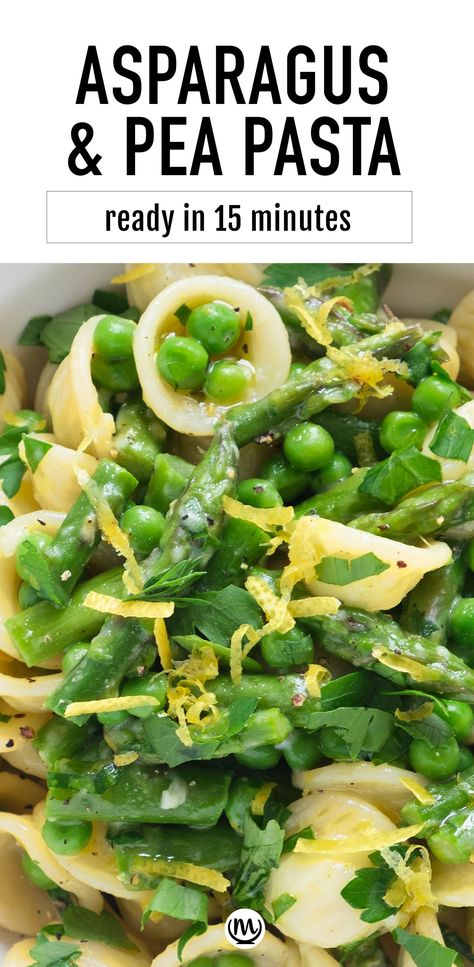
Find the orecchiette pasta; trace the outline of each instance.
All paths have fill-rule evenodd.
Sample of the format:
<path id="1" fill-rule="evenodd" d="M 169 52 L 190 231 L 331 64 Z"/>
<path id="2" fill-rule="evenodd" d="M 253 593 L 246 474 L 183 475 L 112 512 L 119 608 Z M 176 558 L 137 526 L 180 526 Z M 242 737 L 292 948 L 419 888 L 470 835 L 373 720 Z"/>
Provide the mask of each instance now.
<path id="1" fill-rule="evenodd" d="M 7 352 L 3 352 L 3 357 L 6 365 L 5 376 L 5 391 L 0 397 L 0 425 L 3 426 L 5 415 L 12 412 L 20 409 L 24 406 L 26 398 L 26 383 L 24 371 L 22 366 L 18 359 L 11 353 Z"/>
<path id="2" fill-rule="evenodd" d="M 136 306 L 143 312 L 157 294 L 173 282 L 195 276 L 211 275 L 216 276 L 223 276 L 239 280 L 254 286 L 261 284 L 263 273 L 263 266 L 243 264 L 209 263 L 181 264 L 173 263 L 152 264 L 143 267 L 140 275 L 141 266 L 134 267 L 138 271 L 137 277 L 127 283 L 127 294 L 131 305 Z M 133 271 L 134 266 L 127 264 L 125 276 Z"/>

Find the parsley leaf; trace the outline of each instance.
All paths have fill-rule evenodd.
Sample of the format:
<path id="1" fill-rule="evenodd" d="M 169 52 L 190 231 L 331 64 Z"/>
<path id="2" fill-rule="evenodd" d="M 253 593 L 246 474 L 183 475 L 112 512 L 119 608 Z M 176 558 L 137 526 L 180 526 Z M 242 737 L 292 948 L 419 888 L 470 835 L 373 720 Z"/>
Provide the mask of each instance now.
<path id="1" fill-rule="evenodd" d="M 29 320 L 18 340 L 18 345 L 30 345 L 37 346 L 42 345 L 42 340 L 41 335 L 45 325 L 53 318 L 49 315 L 44 314 L 44 315 L 35 316 Z"/>
<path id="2" fill-rule="evenodd" d="M 24 443 L 26 460 L 33 474 L 36 470 L 39 464 L 45 455 L 52 446 L 52 444 L 36 438 L 32 436 L 25 435 L 23 439 Z"/>
<path id="3" fill-rule="evenodd" d="M 174 314 L 178 319 L 180 323 L 184 326 L 186 326 L 188 320 L 192 310 L 185 304 L 183 304 L 176 310 L 175 310 Z"/>
<path id="4" fill-rule="evenodd" d="M 367 471 L 362 482 L 359 487 L 359 491 L 370 495 L 388 504 L 395 504 L 410 491 L 427 483 L 441 481 L 441 468 L 439 462 L 422 454 L 416 447 L 410 446 L 405 449 L 394 451 L 390 456 Z"/>
<path id="5" fill-rule="evenodd" d="M 471 392 L 462 385 L 453 379 L 438 361 L 434 360 L 431 365 L 432 373 L 436 375 L 439 379 L 453 390 L 453 396 L 458 399 L 461 398 L 462 402 L 469 402 L 472 398 Z"/>
<path id="6" fill-rule="evenodd" d="M 46 422 L 42 415 L 30 410 L 21 410 L 11 417 L 11 421 L 0 435 L 0 456 L 7 456 L 6 460 L 0 463 L 0 478 L 5 494 L 9 497 L 13 497 L 18 491 L 26 468 L 19 456 L 18 450 L 23 434 L 31 432 L 45 430 Z"/>
<path id="7" fill-rule="evenodd" d="M 474 431 L 466 420 L 453 411 L 449 411 L 443 416 L 438 425 L 433 439 L 430 444 L 430 450 L 439 456 L 461 460 L 465 463 L 469 459 L 474 442 Z"/>
<path id="8" fill-rule="evenodd" d="M 444 325 L 448 324 L 450 317 L 452 313 L 452 310 L 448 308 L 441 308 L 434 313 L 431 317 L 433 321 L 439 322 Z"/>
<path id="9" fill-rule="evenodd" d="M 19 490 L 26 468 L 20 458 L 12 456 L 0 465 L 0 479 L 3 490 L 7 497 L 13 497 Z"/>
<path id="10" fill-rule="evenodd" d="M 208 922 L 208 898 L 206 893 L 199 889 L 182 885 L 171 879 L 163 878 L 143 914 L 142 921 L 142 927 L 152 912 L 158 912 L 182 920 L 191 920 L 192 924 L 181 936 L 178 947 L 178 957 L 181 962 L 184 947 L 192 936 L 199 935 L 206 931 Z"/>
<path id="11" fill-rule="evenodd" d="M 275 922 L 289 909 L 297 902 L 296 897 L 287 893 L 285 893 L 278 896 L 272 904 L 272 908 Z"/>
<path id="12" fill-rule="evenodd" d="M 132 599 L 155 601 L 163 600 L 167 601 L 172 597 L 176 604 L 177 596 L 185 594 L 190 585 L 206 573 L 196 569 L 196 562 L 191 560 L 184 560 L 173 565 L 156 575 L 152 575 L 147 581 L 143 590 Z"/>
<path id="13" fill-rule="evenodd" d="M 208 640 L 194 634 L 187 635 L 177 635 L 173 636 L 173 640 L 175 641 L 189 653 L 200 650 L 207 645 L 211 644 L 215 654 L 221 664 L 226 666 L 230 666 L 230 647 Z M 250 673 L 262 673 L 262 666 L 257 661 L 250 657 L 242 658 L 242 668 Z"/>
<path id="14" fill-rule="evenodd" d="M 278 865 L 283 846 L 284 832 L 276 820 L 272 819 L 261 829 L 247 813 L 244 820 L 244 833 L 240 868 L 234 884 L 233 897 L 236 905 L 254 909 L 268 920 L 273 919 L 264 905 L 264 894 L 267 881 L 271 871 Z"/>
<path id="15" fill-rule="evenodd" d="M 392 933 L 395 942 L 405 949 L 412 959 L 417 967 L 452 967 L 457 955 L 456 951 L 443 946 L 439 942 L 427 937 L 412 934 L 401 928 L 397 927 Z"/>
<path id="16" fill-rule="evenodd" d="M 312 263 L 276 263 L 265 267 L 263 283 L 264 286 L 276 286 L 282 288 L 291 287 L 297 284 L 298 280 L 302 278 L 309 286 L 334 277 L 351 276 L 353 272 L 354 267 Z"/>
<path id="17" fill-rule="evenodd" d="M 346 585 L 383 572 L 390 567 L 371 552 L 351 560 L 331 556 L 323 559 L 318 566 L 317 570 L 318 580 L 328 584 L 337 585 Z"/>
<path id="18" fill-rule="evenodd" d="M 298 832 L 285 837 L 282 849 L 282 854 L 293 852 L 294 849 L 299 839 L 315 840 L 316 838 L 313 828 L 309 826 Z"/>
<path id="19" fill-rule="evenodd" d="M 448 723 L 435 713 L 433 713 L 424 719 L 419 721 L 405 722 L 398 719 L 395 724 L 413 738 L 422 740 L 432 747 L 446 747 L 453 740 L 453 733 L 452 729 Z"/>
<path id="20" fill-rule="evenodd" d="M 81 954 L 80 949 L 74 944 L 62 941 L 54 940 L 48 940 L 43 936 L 41 936 L 30 950 L 29 954 L 33 962 L 32 967 L 49 967 L 54 964 L 54 967 L 73 967 Z"/>
<path id="21" fill-rule="evenodd" d="M 319 743 L 322 750 L 326 756 L 338 759 L 349 758 L 354 761 L 362 757 L 369 757 L 380 750 L 388 740 L 394 728 L 393 715 L 383 710 L 375 708 L 346 707 L 327 711 L 312 712 L 307 727 L 314 731 L 322 730 Z"/>
<path id="22" fill-rule="evenodd" d="M 169 623 L 171 636 L 193 634 L 196 630 L 210 641 L 227 646 L 235 630 L 242 624 L 247 623 L 256 628 L 262 627 L 262 613 L 258 605 L 250 594 L 246 590 L 233 585 L 229 586 L 218 591 L 200 593 L 201 602 L 190 605 L 178 614 L 175 613 Z"/>
<path id="23" fill-rule="evenodd" d="M 102 310 L 97 306 L 91 303 L 84 303 L 58 314 L 50 319 L 41 331 L 41 342 L 48 350 L 49 361 L 53 363 L 59 363 L 68 355 L 74 338 L 82 324 L 93 316 L 102 314 Z"/>
<path id="24" fill-rule="evenodd" d="M 99 915 L 83 907 L 69 905 L 63 913 L 63 921 L 65 933 L 71 937 L 83 940 L 97 941 L 114 947 L 132 949 L 137 949 L 135 945 L 129 940 L 119 920 L 109 912 L 105 910 Z"/>
<path id="25" fill-rule="evenodd" d="M 394 871 L 387 866 L 381 868 L 369 867 L 357 870 L 355 876 L 341 891 L 341 895 L 346 902 L 355 909 L 363 911 L 360 915 L 360 919 L 368 923 L 375 923 L 395 913 L 397 908 L 389 906 L 384 899 L 388 889 L 395 878 Z"/>
<path id="26" fill-rule="evenodd" d="M 104 312 L 116 315 L 121 315 L 129 309 L 129 305 L 127 297 L 121 292 L 110 290 L 98 289 L 94 291 L 92 298 L 92 304 Z"/>

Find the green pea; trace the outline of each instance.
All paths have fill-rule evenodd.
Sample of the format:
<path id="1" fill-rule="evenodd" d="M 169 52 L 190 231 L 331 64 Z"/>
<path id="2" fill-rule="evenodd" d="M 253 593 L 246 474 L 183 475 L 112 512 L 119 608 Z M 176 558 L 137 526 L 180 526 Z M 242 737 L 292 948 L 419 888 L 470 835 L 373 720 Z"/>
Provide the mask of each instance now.
<path id="1" fill-rule="evenodd" d="M 324 490 L 336 483 L 351 476 L 352 472 L 352 464 L 344 454 L 336 451 L 326 465 L 317 473 L 312 478 L 311 484 L 316 493 Z"/>
<path id="2" fill-rule="evenodd" d="M 154 706 L 139 706 L 128 710 L 128 714 L 141 718 L 147 718 L 154 712 L 164 707 L 167 691 L 167 684 L 165 676 L 161 673 L 151 673 L 127 679 L 122 685 L 120 692 L 122 696 L 151 696 L 157 700 L 159 704 Z"/>
<path id="3" fill-rule="evenodd" d="M 208 370 L 204 386 L 204 391 L 207 397 L 217 403 L 226 404 L 236 401 L 243 393 L 251 376 L 250 368 L 235 361 L 223 359 L 212 364 Z"/>
<path id="4" fill-rule="evenodd" d="M 469 567 L 471 571 L 474 571 L 474 539 L 471 539 L 468 544 L 467 549 L 467 562 Z"/>
<path id="5" fill-rule="evenodd" d="M 449 724 L 453 730 L 455 737 L 460 741 L 466 740 L 472 730 L 474 723 L 474 711 L 471 705 L 465 702 L 449 699 L 445 699 L 442 704 L 443 708 L 439 707 L 438 712 Z"/>
<path id="6" fill-rule="evenodd" d="M 106 359 L 96 353 L 91 360 L 91 371 L 94 382 L 114 393 L 129 392 L 139 387 L 139 381 L 134 359 L 132 356 L 112 361 Z"/>
<path id="7" fill-rule="evenodd" d="M 188 390 L 195 390 L 201 388 L 205 379 L 209 359 L 207 351 L 202 344 L 195 339 L 188 337 L 170 336 L 164 340 L 157 354 L 157 368 L 162 378 L 175 389 Z"/>
<path id="8" fill-rule="evenodd" d="M 42 554 L 50 544 L 52 539 L 50 535 L 40 532 L 32 532 L 23 539 L 19 544 L 17 548 L 15 557 L 17 574 L 23 580 L 31 584 L 28 562 L 30 555 L 30 549 L 32 545 L 36 551 Z"/>
<path id="9" fill-rule="evenodd" d="M 43 871 L 37 862 L 32 860 L 30 856 L 25 852 L 23 854 L 21 859 L 23 871 L 30 881 L 37 887 L 44 890 L 48 890 L 55 889 L 57 885 Z"/>
<path id="10" fill-rule="evenodd" d="M 460 748 L 454 736 L 443 746 L 432 746 L 422 739 L 414 739 L 410 744 L 408 752 L 410 764 L 413 770 L 420 773 L 429 779 L 438 780 L 446 779 L 453 775 L 459 768 L 460 756 Z"/>
<path id="11" fill-rule="evenodd" d="M 463 745 L 460 749 L 460 760 L 458 768 L 459 772 L 462 772 L 467 769 L 472 767 L 474 764 L 474 756 L 471 750 L 468 746 Z"/>
<path id="12" fill-rule="evenodd" d="M 306 770 L 314 768 L 321 761 L 322 755 L 313 735 L 302 729 L 294 729 L 283 743 L 283 755 L 289 767 L 293 770 Z"/>
<path id="13" fill-rule="evenodd" d="M 262 656 L 268 666 L 282 670 L 286 670 L 292 666 L 305 664 L 312 661 L 314 652 L 312 637 L 296 626 L 286 633 L 272 632 L 262 638 L 261 645 Z"/>
<path id="14" fill-rule="evenodd" d="M 89 645 L 88 643 L 78 643 L 67 648 L 62 659 L 61 666 L 64 675 L 68 675 L 70 671 L 77 666 L 82 659 L 88 653 Z"/>
<path id="15" fill-rule="evenodd" d="M 318 470 L 328 464 L 334 453 L 334 441 L 328 432 L 321 426 L 308 422 L 297 425 L 288 431 L 284 439 L 283 449 L 286 458 L 293 467 L 301 471 L 310 472 Z"/>
<path id="16" fill-rule="evenodd" d="M 380 428 L 380 442 L 382 446 L 387 453 L 391 453 L 396 450 L 412 445 L 416 447 L 422 447 L 428 427 L 418 414 L 407 411 L 396 411 L 394 410 L 386 415 L 382 421 Z"/>
<path id="17" fill-rule="evenodd" d="M 250 478 L 240 482 L 237 489 L 237 496 L 238 500 L 245 504 L 259 508 L 269 508 L 282 505 L 283 501 L 277 489 L 273 483 L 263 478 Z"/>
<path id="18" fill-rule="evenodd" d="M 262 476 L 272 482 L 280 494 L 285 503 L 292 503 L 296 501 L 308 490 L 310 483 L 310 475 L 291 466 L 282 454 L 276 453 L 265 462 L 261 469 Z"/>
<path id="19" fill-rule="evenodd" d="M 41 599 L 38 593 L 31 585 L 28 581 L 22 581 L 18 590 L 18 603 L 21 610 L 25 610 L 33 606 Z"/>
<path id="20" fill-rule="evenodd" d="M 241 329 L 239 312 L 226 303 L 216 301 L 201 305 L 192 310 L 187 322 L 187 328 L 190 335 L 201 342 L 209 354 L 219 355 L 232 349 L 239 340 Z"/>
<path id="21" fill-rule="evenodd" d="M 434 423 L 441 417 L 446 410 L 458 407 L 462 401 L 460 390 L 449 382 L 434 374 L 422 380 L 416 388 L 413 394 L 412 401 L 413 410 L 428 423 Z"/>
<path id="22" fill-rule="evenodd" d="M 136 324 L 130 320 L 118 316 L 106 315 L 96 325 L 94 333 L 94 347 L 97 353 L 104 359 L 110 361 L 132 356 L 133 352 L 133 342 Z"/>
<path id="23" fill-rule="evenodd" d="M 235 755 L 235 757 L 242 766 L 253 769 L 267 769 L 272 768 L 277 765 L 281 757 L 281 751 L 273 746 L 269 745 L 250 748 L 245 751 Z"/>
<path id="24" fill-rule="evenodd" d="M 127 720 L 129 712 L 123 710 L 117 710 L 117 711 L 98 713 L 97 716 L 98 721 L 103 725 L 109 727 L 123 724 Z"/>
<path id="25" fill-rule="evenodd" d="M 207 955 L 201 955 L 186 963 L 185 967 L 215 967 L 215 960 L 211 957 Z"/>
<path id="26" fill-rule="evenodd" d="M 135 505 L 126 510 L 120 521 L 121 528 L 129 537 L 133 549 L 139 556 L 148 556 L 154 549 L 158 547 L 165 527 L 165 518 L 158 510 L 146 505 Z"/>
<path id="27" fill-rule="evenodd" d="M 450 623 L 450 631 L 456 645 L 462 646 L 474 652 L 474 598 L 462 598 L 456 604 L 451 612 Z"/>
<path id="28" fill-rule="evenodd" d="M 81 852 L 89 842 L 92 835 L 92 823 L 86 821 L 74 823 L 63 823 L 50 820 L 46 820 L 43 825 L 42 830 L 42 835 L 45 842 L 52 851 L 60 855 L 73 855 Z"/>

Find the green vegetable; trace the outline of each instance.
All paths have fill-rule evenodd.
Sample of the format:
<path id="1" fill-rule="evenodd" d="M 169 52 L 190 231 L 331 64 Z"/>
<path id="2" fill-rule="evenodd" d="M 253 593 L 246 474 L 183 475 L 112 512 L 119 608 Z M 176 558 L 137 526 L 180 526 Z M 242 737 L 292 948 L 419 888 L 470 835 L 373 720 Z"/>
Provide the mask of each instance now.
<path id="1" fill-rule="evenodd" d="M 367 553 L 350 561 L 344 558 L 332 557 L 323 558 L 317 569 L 318 580 L 328 584 L 343 586 L 381 573 L 390 566 L 383 562 L 372 553 Z"/>
<path id="2" fill-rule="evenodd" d="M 77 939 L 100 942 L 118 948 L 137 950 L 136 946 L 129 940 L 120 921 L 105 909 L 99 914 L 80 906 L 68 905 L 63 914 L 63 924 L 66 935 Z"/>
<path id="3" fill-rule="evenodd" d="M 249 478 L 240 482 L 237 489 L 236 497 L 241 502 L 255 507 L 266 508 L 282 505 L 283 501 L 276 487 L 269 481 L 263 478 Z"/>
<path id="4" fill-rule="evenodd" d="M 364 922 L 372 924 L 383 920 L 397 912 L 397 908 L 389 905 L 385 900 L 385 896 L 389 889 L 396 880 L 396 874 L 379 852 L 371 854 L 369 858 L 374 865 L 357 870 L 355 876 L 341 891 L 341 896 L 352 907 L 361 911 L 360 918 Z M 389 851 L 394 854 L 394 859 L 399 859 L 399 850 Z"/>
<path id="5" fill-rule="evenodd" d="M 442 704 L 439 714 L 443 715 L 444 709 L 446 720 L 453 730 L 455 737 L 460 741 L 464 741 L 469 736 L 474 724 L 474 711 L 471 705 L 450 699 L 446 699 Z"/>
<path id="6" fill-rule="evenodd" d="M 147 665 L 147 656 L 153 643 L 152 635 L 144 624 L 134 619 L 111 617 L 104 624 L 98 635 L 91 642 L 84 657 L 74 666 L 61 684 L 46 701 L 46 706 L 59 715 L 63 715 L 68 705 L 73 702 L 99 699 L 116 696 L 123 678 L 138 665 Z"/>
<path id="7" fill-rule="evenodd" d="M 454 779 L 444 782 L 430 784 L 426 787 L 433 799 L 433 803 L 425 806 L 413 799 L 405 804 L 402 808 L 401 815 L 403 825 L 424 823 L 423 836 L 428 837 L 443 824 L 444 820 L 451 815 L 461 812 L 466 816 L 470 816 L 470 810 L 465 808 L 471 805 L 474 795 L 474 769 L 470 767 L 465 771 L 458 773 Z"/>
<path id="8" fill-rule="evenodd" d="M 438 461 L 425 456 L 414 446 L 409 446 L 403 449 L 396 450 L 385 460 L 368 469 L 360 485 L 361 493 L 369 494 L 386 504 L 392 505 L 396 503 L 412 490 L 431 482 L 441 481 L 441 467 Z"/>
<path id="9" fill-rule="evenodd" d="M 41 553 L 31 536 L 22 542 L 22 576 L 40 590 L 42 596 L 57 605 L 64 606 L 68 603 L 71 593 L 99 542 L 101 537 L 95 512 L 86 493 L 82 492 L 70 509 L 48 547 Z M 124 503 L 136 487 L 137 480 L 127 471 L 105 458 L 99 464 L 91 479 L 98 498 L 104 500 L 116 516 L 120 515 Z"/>
<path id="10" fill-rule="evenodd" d="M 419 772 L 430 779 L 443 779 L 448 778 L 454 774 L 458 768 L 460 760 L 460 748 L 454 736 L 446 745 L 434 747 L 421 739 L 414 739 L 411 743 L 409 749 L 409 756 L 410 764 L 414 771 Z"/>
<path id="11" fill-rule="evenodd" d="M 261 641 L 262 656 L 268 666 L 285 671 L 292 667 L 305 664 L 313 660 L 313 644 L 311 636 L 296 626 L 286 633 L 272 632 L 264 636 Z"/>
<path id="12" fill-rule="evenodd" d="M 196 888 L 184 886 L 173 880 L 164 878 L 160 883 L 154 895 L 145 909 L 142 918 L 142 924 L 146 921 L 152 912 L 157 912 L 177 919 L 193 921 L 191 925 L 181 936 L 178 946 L 178 958 L 181 962 L 184 947 L 192 936 L 204 933 L 207 928 L 208 916 L 208 898 L 204 892 Z"/>
<path id="13" fill-rule="evenodd" d="M 407 596 L 403 601 L 399 622 L 404 630 L 431 639 L 437 644 L 445 645 L 447 641 L 451 611 L 464 583 L 466 568 L 461 545 L 454 545 L 453 556 L 450 563 L 426 575 Z"/>
<path id="14" fill-rule="evenodd" d="M 471 768 L 474 763 L 474 756 L 469 747 L 463 745 L 460 749 L 460 754 L 459 771 L 463 772 L 466 770 Z"/>
<path id="15" fill-rule="evenodd" d="M 123 291 L 99 289 L 96 289 L 93 294 L 91 302 L 105 312 L 117 315 L 123 315 L 130 309 L 127 298 Z"/>
<path id="16" fill-rule="evenodd" d="M 249 567 L 258 563 L 264 555 L 269 543 L 269 535 L 255 524 L 235 518 L 228 518 L 224 526 L 219 544 L 208 564 L 206 574 L 198 581 L 195 592 L 219 590 L 231 585 L 242 584 L 246 579 Z"/>
<path id="17" fill-rule="evenodd" d="M 114 446 L 117 451 L 117 461 L 131 473 L 141 482 L 148 481 L 153 471 L 155 462 L 164 444 L 166 437 L 166 429 L 150 410 L 139 401 L 127 400 L 119 409 L 116 419 L 116 433 L 114 437 Z M 159 506 L 155 509 L 161 510 Z"/>
<path id="18" fill-rule="evenodd" d="M 52 444 L 29 435 L 24 435 L 23 440 L 26 460 L 33 474 L 36 470 L 39 464 L 45 455 L 51 448 Z"/>
<path id="19" fill-rule="evenodd" d="M 352 414 L 343 414 L 326 410 L 315 418 L 316 423 L 326 429 L 334 440 L 336 451 L 342 453 L 353 464 L 358 465 L 358 454 L 355 444 L 356 439 L 365 436 L 370 435 L 375 452 L 378 457 L 383 455 L 379 442 L 379 426 L 377 422 L 365 419 Z"/>
<path id="20" fill-rule="evenodd" d="M 112 361 L 133 355 L 133 341 L 136 325 L 130 320 L 111 315 L 107 315 L 100 319 L 95 328 L 94 335 L 94 346 L 96 351 L 104 360 Z"/>
<path id="21" fill-rule="evenodd" d="M 311 479 L 308 473 L 298 470 L 291 466 L 282 454 L 274 453 L 262 466 L 261 470 L 263 477 L 273 484 L 276 489 L 285 503 L 292 503 L 301 497 L 303 493 L 309 489 Z"/>
<path id="22" fill-rule="evenodd" d="M 181 495 L 194 470 L 193 465 L 178 457 L 168 454 L 158 454 L 155 459 L 152 472 L 145 495 L 145 503 L 153 507 L 164 515 L 168 512 L 171 503 Z"/>
<path id="23" fill-rule="evenodd" d="M 310 472 L 318 470 L 328 464 L 334 454 L 334 442 L 326 430 L 322 427 L 312 423 L 303 423 L 293 427 L 285 436 L 283 446 L 284 454 L 291 466 L 304 472 Z"/>
<path id="24" fill-rule="evenodd" d="M 87 844 L 90 840 L 92 833 L 92 824 L 86 820 L 79 822 L 57 822 L 46 819 L 42 828 L 42 837 L 50 849 L 55 853 L 62 855 L 73 855 L 79 853 Z"/>
<path id="25" fill-rule="evenodd" d="M 427 432 L 427 427 L 424 421 L 415 413 L 404 411 L 391 411 L 386 415 L 382 421 L 380 429 L 380 442 L 384 449 L 389 453 L 406 446 L 417 447 L 421 447 Z"/>
<path id="26" fill-rule="evenodd" d="M 32 586 L 35 591 L 39 591 L 39 582 L 32 576 L 29 565 L 29 561 L 33 550 L 37 555 L 42 555 L 51 544 L 53 538 L 49 535 L 37 530 L 21 540 L 17 547 L 15 554 L 15 563 L 18 576 L 24 581 L 30 581 Z"/>
<path id="27" fill-rule="evenodd" d="M 352 473 L 352 465 L 348 459 L 341 453 L 335 452 L 329 461 L 319 472 L 315 474 L 312 480 L 312 488 L 317 492 L 324 490 L 345 479 L 350 477 Z"/>
<path id="28" fill-rule="evenodd" d="M 457 408 L 463 402 L 462 395 L 455 383 L 445 380 L 436 374 L 422 380 L 415 389 L 412 399 L 412 409 L 428 423 L 434 423 L 444 415 L 446 411 Z"/>
<path id="29" fill-rule="evenodd" d="M 33 343 L 37 345 L 41 342 L 48 350 L 49 361 L 53 363 L 60 363 L 69 353 L 75 336 L 85 321 L 94 316 L 101 314 L 101 310 L 97 305 L 90 303 L 84 303 L 48 318 L 44 325 L 37 321 L 36 333 L 31 328 L 32 319 L 19 339 L 24 340 L 31 335 L 38 340 Z"/>
<path id="30" fill-rule="evenodd" d="M 306 770 L 314 768 L 320 763 L 322 756 L 314 735 L 302 729 L 294 729 L 285 741 L 282 749 L 284 757 L 289 767 L 293 770 Z"/>
<path id="31" fill-rule="evenodd" d="M 130 710 L 130 714 L 134 715 L 140 718 L 146 718 L 160 708 L 164 708 L 167 692 L 167 680 L 163 673 L 151 673 L 145 675 L 133 677 L 126 680 L 121 687 L 120 693 L 125 696 L 144 695 L 154 697 L 160 704 L 156 706 L 138 706 Z"/>
<path id="32" fill-rule="evenodd" d="M 455 643 L 470 652 L 474 649 L 474 598 L 461 598 L 455 605 L 451 613 L 450 626 L 450 631 Z"/>
<path id="33" fill-rule="evenodd" d="M 37 941 L 29 951 L 29 955 L 32 959 L 32 967 L 70 967 L 74 967 L 81 954 L 80 949 L 74 944 L 58 940 L 50 940 L 41 934 L 37 934 Z"/>
<path id="34" fill-rule="evenodd" d="M 236 906 L 249 907 L 256 910 L 267 918 L 271 920 L 264 906 L 264 894 L 267 881 L 271 871 L 278 865 L 283 845 L 284 832 L 276 820 L 272 819 L 261 829 L 247 813 L 244 820 L 244 832 L 240 868 L 234 882 L 233 899 Z"/>
<path id="35" fill-rule="evenodd" d="M 395 941 L 407 951 L 417 967 L 452 967 L 457 955 L 455 950 L 451 950 L 438 942 L 430 938 L 409 933 L 407 930 L 397 927 L 392 934 Z"/>
<path id="36" fill-rule="evenodd" d="M 210 355 L 220 355 L 232 349 L 239 340 L 241 327 L 238 310 L 222 302 L 216 301 L 198 306 L 192 310 L 187 321 L 188 333 L 203 345 Z"/>
<path id="37" fill-rule="evenodd" d="M 393 510 L 382 513 L 374 513 L 357 517 L 350 522 L 350 526 L 396 540 L 408 542 L 418 542 L 420 537 L 436 535 L 474 518 L 474 474 L 468 473 L 458 480 L 429 487 L 417 494 L 405 498 Z"/>
<path id="38" fill-rule="evenodd" d="M 55 889 L 56 885 L 43 871 L 37 862 L 32 860 L 26 852 L 22 854 L 21 862 L 23 870 L 25 874 L 32 883 L 39 888 L 45 890 Z"/>
<path id="39" fill-rule="evenodd" d="M 91 360 L 91 373 L 95 383 L 112 393 L 121 393 L 133 391 L 139 387 L 139 380 L 133 356 L 127 356 L 121 359 L 110 360 L 106 359 L 96 353 Z"/>
<path id="40" fill-rule="evenodd" d="M 260 770 L 264 770 L 272 768 L 277 765 L 281 757 L 281 751 L 272 745 L 264 745 L 251 748 L 236 754 L 236 758 L 240 765 L 246 768 Z"/>
<path id="41" fill-rule="evenodd" d="M 474 442 L 474 431 L 466 420 L 456 413 L 449 410 L 441 419 L 429 447 L 432 452 L 440 456 L 465 462 L 469 459 Z"/>
<path id="42" fill-rule="evenodd" d="M 62 672 L 66 676 L 70 673 L 87 654 L 89 646 L 89 643 L 79 643 L 70 646 L 65 650 L 61 665 Z"/>
<path id="43" fill-rule="evenodd" d="M 60 791 L 47 799 L 46 814 L 48 819 L 53 820 L 78 822 L 85 820 L 109 822 L 154 823 L 189 825 L 196 827 L 208 827 L 216 824 L 225 806 L 231 776 L 222 769 L 217 772 L 201 763 L 197 765 L 189 764 L 172 771 L 159 770 L 155 767 L 134 763 L 120 768 L 115 782 L 101 795 L 86 791 L 75 791 L 66 801 L 60 798 Z M 186 797 L 174 807 L 169 808 L 166 799 L 162 802 L 163 793 L 174 789 L 173 780 L 177 781 Z"/>
<path id="44" fill-rule="evenodd" d="M 43 345 L 41 335 L 43 330 L 46 325 L 52 318 L 51 315 L 43 314 L 31 318 L 26 325 L 21 334 L 18 340 L 18 345 L 33 345 L 38 346 Z"/>
<path id="45" fill-rule="evenodd" d="M 295 507 L 295 516 L 298 518 L 305 515 L 314 514 L 329 519 L 345 523 L 352 521 L 355 515 L 377 509 L 381 506 L 379 500 L 362 491 L 362 484 L 368 471 L 366 468 L 355 471 L 350 477 L 335 484 L 322 493 L 309 498 Z"/>
<path id="46" fill-rule="evenodd" d="M 21 410 L 14 413 L 15 422 L 11 424 L 7 423 L 5 430 L 0 435 L 0 457 L 7 457 L 1 464 L 0 477 L 2 488 L 7 497 L 13 497 L 19 490 L 26 468 L 19 456 L 18 448 L 24 434 L 32 432 L 40 432 L 46 430 L 46 420 L 42 415 L 30 410 Z"/>
<path id="47" fill-rule="evenodd" d="M 121 518 L 120 525 L 123 531 L 128 534 L 134 552 L 140 556 L 147 556 L 159 545 L 165 526 L 165 520 L 163 515 L 152 507 L 144 505 L 134 505 L 124 512 Z"/>
<path id="48" fill-rule="evenodd" d="M 215 362 L 209 367 L 204 385 L 204 392 L 207 397 L 216 403 L 227 404 L 233 403 L 243 394 L 251 375 L 249 368 L 235 361 L 223 359 Z"/>
<path id="49" fill-rule="evenodd" d="M 157 355 L 157 368 L 162 378 L 176 390 L 196 390 L 202 387 L 205 380 L 209 357 L 203 345 L 192 337 L 168 336 L 161 345 Z"/>
<path id="50" fill-rule="evenodd" d="M 38 593 L 29 583 L 22 581 L 18 590 L 18 603 L 21 610 L 27 609 L 31 607 L 41 600 Z"/>

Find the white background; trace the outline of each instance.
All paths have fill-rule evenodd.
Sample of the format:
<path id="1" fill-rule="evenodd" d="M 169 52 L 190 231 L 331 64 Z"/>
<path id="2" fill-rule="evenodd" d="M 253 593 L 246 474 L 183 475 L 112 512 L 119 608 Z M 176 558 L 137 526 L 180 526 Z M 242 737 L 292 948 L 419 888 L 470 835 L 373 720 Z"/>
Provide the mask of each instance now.
<path id="1" fill-rule="evenodd" d="M 434 2 L 399 0 L 395 5 L 372 0 L 340 0 L 336 3 L 295 0 L 289 5 L 245 0 L 230 5 L 217 0 L 174 0 L 170 3 L 147 0 L 83 0 L 75 6 L 62 0 L 15 0 L 2 8 L 2 56 L 0 62 L 2 144 L 0 167 L 0 261 L 192 260 L 197 256 L 195 243 L 167 245 L 45 244 L 45 190 L 180 190 L 184 188 L 228 190 L 414 190 L 414 244 L 330 245 L 331 260 L 468 261 L 473 260 L 473 165 L 474 153 L 472 44 L 473 24 L 468 1 Z M 295 114 L 308 160 L 311 155 L 309 128 L 314 117 L 325 113 L 338 117 L 371 113 L 357 96 L 341 107 L 328 105 L 321 96 L 312 105 L 297 107 L 283 98 L 282 106 L 274 106 L 265 95 L 257 106 L 202 106 L 196 94 L 182 108 L 175 105 L 178 82 L 165 84 L 161 105 L 99 105 L 94 97 L 81 107 L 74 104 L 87 44 L 97 44 L 108 89 L 115 81 L 110 58 L 117 45 L 130 43 L 144 50 L 150 43 L 174 46 L 180 67 L 189 44 L 197 43 L 209 74 L 212 100 L 212 50 L 217 43 L 242 46 L 251 71 L 261 44 L 270 44 L 277 70 L 290 47 L 303 42 L 321 52 L 322 44 L 352 44 L 356 62 L 361 47 L 374 43 L 388 50 L 389 97 L 372 111 L 389 115 L 402 176 L 353 177 L 350 172 L 348 141 L 340 139 L 344 161 L 336 175 L 324 179 L 313 174 L 272 178 L 273 151 L 261 157 L 255 177 L 243 178 L 242 135 L 244 115 L 253 113 L 270 117 L 277 133 L 285 116 Z M 158 151 L 143 156 L 136 178 L 125 177 L 125 118 L 128 113 L 158 119 L 161 114 L 188 115 L 186 140 L 191 147 L 201 114 L 211 113 L 225 175 L 160 179 Z M 244 261 L 321 261 L 324 245 L 289 245 L 283 239 L 265 258 L 265 245 L 213 244 L 199 247 L 199 260 Z M 102 154 L 103 177 L 74 177 L 67 169 L 71 125 L 76 121 L 89 120 L 95 128 L 94 149 Z"/>

